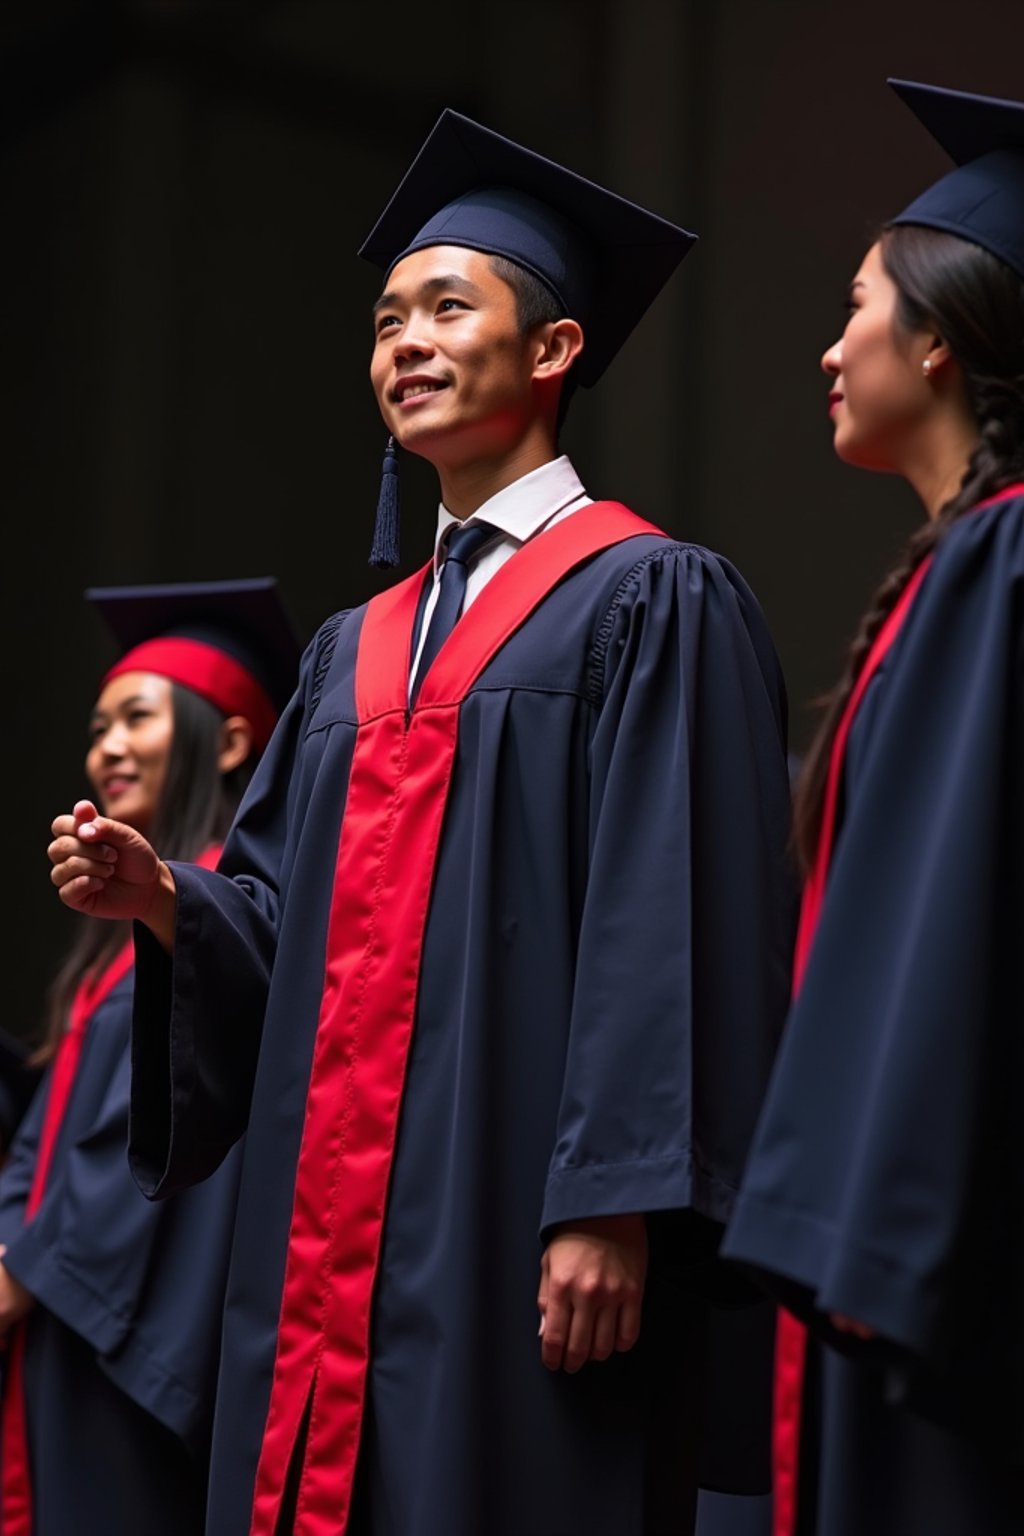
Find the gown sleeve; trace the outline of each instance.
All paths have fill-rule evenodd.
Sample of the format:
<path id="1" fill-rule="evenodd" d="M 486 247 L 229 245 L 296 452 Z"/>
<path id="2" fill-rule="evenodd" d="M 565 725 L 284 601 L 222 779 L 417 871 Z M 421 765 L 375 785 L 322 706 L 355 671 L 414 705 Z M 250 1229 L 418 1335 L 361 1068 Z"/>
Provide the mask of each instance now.
<path id="1" fill-rule="evenodd" d="M 174 863 L 177 912 L 173 953 L 169 957 L 141 924 L 135 924 L 136 984 L 133 1024 L 129 1163 L 138 1185 L 148 1198 L 161 1198 L 199 1182 L 216 1169 L 246 1129 L 275 950 L 278 907 L 291 810 L 293 765 L 323 668 L 325 648 L 336 633 L 328 623 L 307 647 L 296 692 L 282 715 L 238 810 L 216 871 Z"/>
<path id="2" fill-rule="evenodd" d="M 786 748 L 786 700 L 779 666 L 758 603 L 730 564 L 698 547 L 671 544 L 644 558 L 623 580 L 598 633 L 593 662 L 599 712 L 591 752 L 590 859 L 557 1140 L 550 1167 L 541 1228 L 587 1216 L 647 1212 L 663 1256 L 674 1248 L 684 1262 L 713 1260 L 722 1225 L 730 1213 L 787 1005 L 795 913 L 795 880 L 789 851 L 790 811 Z"/>
<path id="3" fill-rule="evenodd" d="M 866 694 L 847 756 L 843 820 L 806 976 L 790 1017 L 724 1253 L 754 1269 L 769 1290 L 833 1345 L 882 1362 L 891 1394 L 940 1419 L 1011 1444 L 1024 1461 L 1024 1326 L 1018 1299 L 1024 1289 L 1024 1171 L 1020 1103 L 1024 1071 L 1020 942 L 1024 924 L 1024 636 L 1024 498 L 973 514 L 947 536 L 891 654 Z M 860 1343 L 827 1324 L 832 1311 L 858 1319 L 875 1331 L 876 1340 Z"/>

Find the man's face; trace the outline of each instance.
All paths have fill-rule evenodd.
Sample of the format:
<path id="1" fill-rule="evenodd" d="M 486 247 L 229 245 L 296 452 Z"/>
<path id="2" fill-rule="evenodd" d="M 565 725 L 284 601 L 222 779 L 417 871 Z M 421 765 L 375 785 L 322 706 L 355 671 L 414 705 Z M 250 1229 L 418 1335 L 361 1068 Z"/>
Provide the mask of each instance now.
<path id="1" fill-rule="evenodd" d="M 371 361 L 371 380 L 384 421 L 401 446 L 439 465 L 471 462 L 499 456 L 518 442 L 537 409 L 531 384 L 534 349 L 519 328 L 513 289 L 492 272 L 487 254 L 455 246 L 435 246 L 408 255 L 391 272 L 386 291 L 374 307 L 375 342 Z"/>

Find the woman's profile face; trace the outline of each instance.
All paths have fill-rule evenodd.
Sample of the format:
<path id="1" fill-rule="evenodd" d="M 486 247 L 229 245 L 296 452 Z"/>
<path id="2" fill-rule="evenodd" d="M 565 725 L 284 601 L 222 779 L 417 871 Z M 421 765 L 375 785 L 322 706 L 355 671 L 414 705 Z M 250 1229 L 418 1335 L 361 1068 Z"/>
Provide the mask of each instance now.
<path id="1" fill-rule="evenodd" d="M 90 717 L 86 772 L 103 813 L 146 833 L 151 826 L 163 790 L 174 730 L 172 684 L 165 677 L 142 671 L 121 673 L 104 686 Z"/>
<path id="2" fill-rule="evenodd" d="M 897 289 L 884 268 L 878 243 L 868 251 L 849 289 L 849 317 L 842 337 L 824 353 L 820 365 L 831 380 L 829 411 L 833 425 L 835 453 L 847 463 L 881 471 L 902 472 L 915 434 L 933 408 L 933 397 L 923 365 L 933 338 L 927 333 L 908 333 L 897 324 Z"/>

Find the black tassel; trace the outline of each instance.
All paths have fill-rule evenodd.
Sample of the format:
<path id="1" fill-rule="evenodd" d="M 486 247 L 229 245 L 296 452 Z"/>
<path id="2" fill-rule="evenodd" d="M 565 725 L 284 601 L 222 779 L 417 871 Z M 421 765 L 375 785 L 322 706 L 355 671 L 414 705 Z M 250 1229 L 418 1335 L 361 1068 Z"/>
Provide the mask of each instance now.
<path id="1" fill-rule="evenodd" d="M 397 445 L 393 436 L 389 436 L 384 457 L 380 490 L 375 522 L 373 542 L 369 560 L 370 564 L 377 567 L 396 567 L 399 563 L 399 491 Z"/>

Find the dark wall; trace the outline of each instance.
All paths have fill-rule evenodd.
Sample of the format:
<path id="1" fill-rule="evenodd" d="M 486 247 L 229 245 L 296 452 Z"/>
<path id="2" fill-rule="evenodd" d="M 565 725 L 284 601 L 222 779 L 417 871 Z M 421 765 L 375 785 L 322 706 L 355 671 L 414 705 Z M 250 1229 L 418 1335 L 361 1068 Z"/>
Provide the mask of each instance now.
<path id="1" fill-rule="evenodd" d="M 365 599 L 385 581 L 365 564 L 383 440 L 366 377 L 376 273 L 353 254 L 441 107 L 456 106 L 697 231 L 702 239 L 596 392 L 575 402 L 565 441 L 592 492 L 624 498 L 675 533 L 711 544 L 738 563 L 765 604 L 790 684 L 796 747 L 809 731 L 808 699 L 829 682 L 866 593 L 918 515 L 905 487 L 838 466 L 831 453 L 818 358 L 842 322 L 842 295 L 876 222 L 945 168 L 942 157 L 883 83 L 887 73 L 1019 96 L 1022 0 L 908 0 L 843 7 L 821 0 L 543 0 L 370 8 L 338 3 L 81 3 L 38 0 L 6 7 L 0 26 L 0 174 L 6 274 L 0 292 L 0 436 L 6 532 L 2 605 L 7 645 L 9 881 L 16 913 L 12 1029 L 29 1030 L 68 921 L 47 883 L 47 823 L 83 790 L 84 722 L 108 648 L 80 596 L 86 584 L 278 574 L 304 635 L 332 610 Z M 407 570 L 428 553 L 436 498 L 431 475 L 414 462 L 403 470 Z"/>

